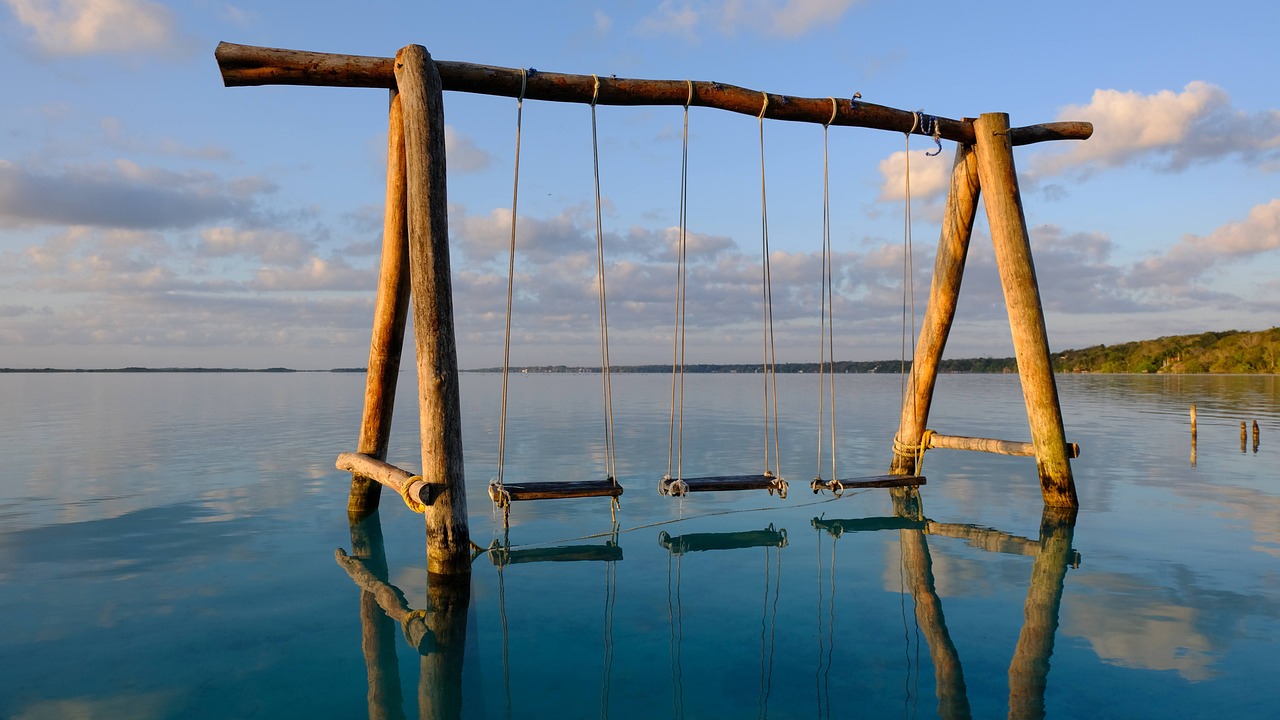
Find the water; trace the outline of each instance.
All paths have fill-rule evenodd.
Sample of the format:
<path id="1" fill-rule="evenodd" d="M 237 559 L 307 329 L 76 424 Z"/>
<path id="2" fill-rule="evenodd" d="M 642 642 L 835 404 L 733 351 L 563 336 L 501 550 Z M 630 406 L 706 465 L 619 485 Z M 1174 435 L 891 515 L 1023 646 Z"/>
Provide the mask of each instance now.
<path id="1" fill-rule="evenodd" d="M 386 493 L 378 523 L 351 529 L 344 513 L 348 477 L 331 467 L 337 452 L 353 449 L 364 380 L 361 375 L 0 375 L 0 440 L 7 453 L 0 484 L 0 718 L 413 717 L 460 703 L 463 717 L 987 717 L 1046 714 L 1051 717 L 1269 717 L 1280 694 L 1273 684 L 1280 639 L 1280 474 L 1275 441 L 1280 425 L 1280 388 L 1275 377 L 1068 376 L 1059 379 L 1069 437 L 1084 449 L 1073 466 L 1082 506 L 1076 523 L 1044 517 L 1032 460 L 935 450 L 926 457 L 922 509 L 930 525 L 895 520 L 887 490 L 815 497 L 806 486 L 817 470 L 817 377 L 780 377 L 781 467 L 792 486 L 786 501 L 760 493 L 706 494 L 675 501 L 655 493 L 668 461 L 669 377 L 615 377 L 618 475 L 626 487 L 616 537 L 604 499 L 524 503 L 513 508 L 510 565 L 479 556 L 468 588 L 427 587 L 422 520 Z M 599 376 L 513 377 L 506 479 L 594 479 L 604 472 Z M 689 377 L 682 464 L 685 475 L 753 473 L 763 470 L 760 378 L 722 375 Z M 896 375 L 838 377 L 839 474 L 880 475 L 888 464 L 900 390 Z M 930 426 L 942 433 L 1028 439 L 1016 376 L 941 376 Z M 464 431 L 472 536 L 482 546 L 504 534 L 483 489 L 495 472 L 499 377 L 463 376 Z M 363 554 L 403 595 L 392 611 L 436 609 L 407 616 L 408 638 L 434 629 L 436 648 L 424 657 L 335 561 L 334 549 Z M 412 377 L 404 376 L 390 461 L 418 467 Z M 608 561 L 539 562 L 548 547 Z M 1258 420 L 1261 445 L 1240 444 L 1239 422 Z M 1187 412 L 1198 405 L 1199 431 L 1194 465 Z"/>

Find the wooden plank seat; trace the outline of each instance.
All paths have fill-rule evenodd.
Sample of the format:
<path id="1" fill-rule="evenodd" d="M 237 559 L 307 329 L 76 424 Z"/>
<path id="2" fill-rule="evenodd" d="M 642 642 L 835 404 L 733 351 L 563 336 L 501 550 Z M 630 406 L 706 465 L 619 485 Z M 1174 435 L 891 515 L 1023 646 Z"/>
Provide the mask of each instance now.
<path id="1" fill-rule="evenodd" d="M 780 498 L 786 498 L 788 485 L 786 481 L 767 472 L 757 475 L 714 476 L 687 478 L 678 478 L 664 477 L 659 483 L 659 491 L 661 495 L 681 496 L 691 492 L 707 492 L 753 490 L 766 490 L 771 494 L 777 492 Z"/>
<path id="2" fill-rule="evenodd" d="M 767 529 L 722 533 L 693 533 L 677 536 L 671 536 L 663 530 L 659 535 L 659 544 L 674 555 L 681 555 L 688 552 L 735 549 L 758 547 L 774 547 L 781 548 L 787 546 L 787 534 L 785 529 L 775 530 L 771 524 Z"/>
<path id="3" fill-rule="evenodd" d="M 513 483 L 507 482 L 499 486 L 495 483 L 490 485 L 489 494 L 492 500 L 500 505 L 507 501 L 512 502 L 534 500 L 597 497 L 611 497 L 616 498 L 623 494 L 623 488 L 611 478 L 600 480 L 573 481 L 521 482 Z"/>
<path id="4" fill-rule="evenodd" d="M 927 480 L 925 476 L 880 475 L 876 476 L 857 477 L 834 480 L 823 480 L 819 478 L 812 481 L 810 486 L 815 494 L 824 491 L 828 491 L 842 493 L 849 490 L 860 489 L 914 487 L 926 484 Z"/>

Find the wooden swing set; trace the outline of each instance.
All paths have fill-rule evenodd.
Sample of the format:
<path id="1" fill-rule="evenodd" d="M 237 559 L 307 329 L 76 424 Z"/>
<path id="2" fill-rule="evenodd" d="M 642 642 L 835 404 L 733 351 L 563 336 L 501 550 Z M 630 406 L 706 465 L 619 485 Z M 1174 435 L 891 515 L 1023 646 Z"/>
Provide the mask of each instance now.
<path id="1" fill-rule="evenodd" d="M 606 105 L 685 106 L 707 107 L 754 116 L 761 120 L 762 180 L 764 119 L 877 129 L 957 142 L 931 290 L 905 387 L 889 475 L 837 481 L 833 457 L 832 480 L 814 483 L 814 490 L 854 487 L 914 488 L 925 481 L 916 475 L 926 449 L 965 449 L 1036 457 L 1044 504 L 1053 508 L 1078 506 L 1069 460 L 1079 449 L 1066 442 L 1040 298 L 1012 153 L 1013 146 L 1090 137 L 1093 126 L 1084 122 L 1059 122 L 1012 128 L 1004 112 L 956 120 L 847 99 L 790 97 L 707 81 L 635 79 L 554 73 L 434 60 L 422 46 L 408 44 L 392 58 L 328 54 L 220 43 L 215 54 L 226 86 L 287 85 L 383 88 L 390 90 L 387 185 L 382 253 L 358 450 L 340 455 L 336 467 L 354 473 L 348 507 L 353 520 L 377 510 L 382 484 L 391 488 L 426 519 L 428 572 L 446 575 L 469 573 L 472 559 L 466 505 L 448 232 L 443 90 L 593 105 Z M 951 327 L 980 194 L 984 201 L 1008 312 L 1032 439 L 1030 443 L 941 435 L 925 429 L 938 369 Z M 414 312 L 423 474 L 415 475 L 386 463 L 393 402 L 410 303 Z M 500 483 L 489 493 L 500 506 L 518 500 L 621 495 L 610 453 L 606 479 L 586 482 Z M 768 468 L 768 415 L 766 409 L 766 471 L 760 475 L 702 478 L 664 477 L 663 493 L 760 488 L 785 492 L 785 482 Z M 608 399 L 608 348 L 602 255 L 600 265 L 602 366 Z M 766 339 L 769 334 L 767 220 L 763 231 Z M 685 178 L 682 172 L 681 232 L 684 236 Z M 683 308 L 677 307 L 677 334 L 682 334 Z M 829 241 L 829 230 L 824 228 L 824 258 Z M 515 251 L 513 200 L 512 261 Z M 765 366 L 773 361 L 766 344 Z M 612 443 L 610 421 L 605 441 Z"/>

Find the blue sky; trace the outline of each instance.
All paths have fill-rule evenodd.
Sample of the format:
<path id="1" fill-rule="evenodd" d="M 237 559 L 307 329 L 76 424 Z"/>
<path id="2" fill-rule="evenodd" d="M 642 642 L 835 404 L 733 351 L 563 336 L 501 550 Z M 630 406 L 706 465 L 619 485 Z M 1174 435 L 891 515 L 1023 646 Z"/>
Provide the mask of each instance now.
<path id="1" fill-rule="evenodd" d="M 1019 148 L 1016 153 L 1052 346 L 1057 349 L 1208 330 L 1267 328 L 1280 318 L 1280 101 L 1274 77 L 1280 10 L 1270 3 L 1226 1 L 1207 7 L 1105 2 L 953 4 L 875 0 L 683 0 L 648 3 L 308 3 L 152 2 L 148 0 L 0 0 L 0 366 L 109 367 L 136 365 L 343 367 L 365 364 L 380 238 L 387 92 L 301 87 L 223 88 L 212 53 L 218 41 L 387 57 L 406 43 L 422 44 L 438 59 L 586 74 L 718 81 L 790 95 L 847 97 L 955 118 L 1000 110 L 1017 126 L 1070 118 L 1094 122 L 1093 140 Z M 597 358 L 590 108 L 529 101 L 525 106 L 512 363 L 592 363 Z M 613 362 L 669 362 L 674 301 L 681 109 L 600 107 L 598 113 Z M 753 362 L 759 357 L 760 195 L 758 126 L 751 117 L 694 107 L 690 121 L 688 356 L 691 361 Z M 850 127 L 830 131 L 832 235 L 835 254 L 837 358 L 896 359 L 901 348 L 904 136 Z M 516 101 L 447 92 L 450 215 L 460 363 L 465 368 L 500 364 Z M 769 228 L 779 360 L 817 361 L 823 131 L 818 125 L 765 123 Z M 948 356 L 1013 354 L 984 217 L 980 214 Z M 952 144 L 936 159 L 922 156 L 932 143 L 911 138 L 912 236 L 918 313 L 924 308 Z"/>

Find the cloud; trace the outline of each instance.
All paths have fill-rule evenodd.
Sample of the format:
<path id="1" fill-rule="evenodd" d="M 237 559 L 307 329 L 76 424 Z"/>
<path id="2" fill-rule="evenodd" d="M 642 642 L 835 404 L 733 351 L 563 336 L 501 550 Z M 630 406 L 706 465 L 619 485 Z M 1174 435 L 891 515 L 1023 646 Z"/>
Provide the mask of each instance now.
<path id="1" fill-rule="evenodd" d="M 118 117 L 103 117 L 100 123 L 106 144 L 117 150 L 129 153 L 146 153 L 169 157 L 178 157 L 208 160 L 229 160 L 233 156 L 226 148 L 214 146 L 195 147 L 184 144 L 170 138 L 150 138 L 140 139 L 127 133 L 122 122 Z"/>
<path id="2" fill-rule="evenodd" d="M 932 150 L 911 150 L 910 155 L 910 181 L 912 198 L 923 199 L 945 196 L 951 176 L 951 162 L 939 155 L 927 156 Z M 900 201 L 904 199 L 906 191 L 907 155 L 906 151 L 897 151 L 879 163 L 879 172 L 883 179 L 878 199 L 882 201 Z"/>
<path id="3" fill-rule="evenodd" d="M 663 0 L 655 11 L 639 23 L 644 32 L 680 35 L 695 39 L 701 27 L 708 25 L 715 27 L 722 34 L 731 36 L 748 29 L 763 34 L 793 38 L 798 37 L 817 27 L 825 27 L 839 20 L 857 0 Z"/>
<path id="4" fill-rule="evenodd" d="M 44 51 L 54 55 L 79 55 L 100 53 L 117 54 L 143 53 L 167 49 L 172 43 L 175 34 L 173 13 L 165 6 L 144 0 L 4 0 L 11 8 L 20 23 L 33 31 L 36 42 Z"/>
<path id="5" fill-rule="evenodd" d="M 1072 170 L 1086 173 L 1133 164 L 1148 166 L 1162 172 L 1181 172 L 1194 163 L 1237 157 L 1247 162 L 1265 164 L 1280 160 L 1280 111 L 1270 110 L 1252 113 L 1233 108 L 1228 93 L 1220 87 L 1203 81 L 1192 81 L 1179 92 L 1164 90 L 1150 94 L 1110 89 L 1097 89 L 1088 104 L 1066 106 L 1059 114 L 1060 120 L 1084 120 L 1094 123 L 1095 132 L 1089 140 L 1070 144 L 1066 151 L 1037 155 L 1029 167 L 1030 175 L 1044 177 Z"/>
<path id="6" fill-rule="evenodd" d="M 456 173 L 466 173 L 475 172 L 488 168 L 493 160 L 492 154 L 478 147 L 470 137 L 460 132 L 450 125 L 445 126 L 445 139 L 448 171 Z"/>
<path id="7" fill-rule="evenodd" d="M 1268 203 L 1255 206 L 1244 220 L 1231 222 L 1204 236 L 1188 234 L 1163 253 L 1135 264 L 1128 279 L 1129 286 L 1135 288 L 1169 287 L 1186 286 L 1202 278 L 1217 266 L 1227 262 L 1236 262 L 1254 257 L 1263 253 L 1280 250 L 1280 199 L 1273 199 Z"/>
<path id="8" fill-rule="evenodd" d="M 301 266 L 310 258 L 315 245 L 299 237 L 293 232 L 277 230 L 243 230 L 225 226 L 203 229 L 200 234 L 201 239 L 196 248 L 196 255 L 204 257 L 227 257 L 234 256 L 260 259 L 264 262 L 295 267 Z"/>
<path id="9" fill-rule="evenodd" d="M 215 220 L 247 216 L 251 211 L 253 196 L 274 188 L 256 177 L 224 181 L 208 173 L 174 171 L 143 167 L 122 159 L 111 165 L 68 167 L 52 171 L 36 170 L 0 159 L 0 226 L 41 225 L 141 229 L 184 228 Z"/>

